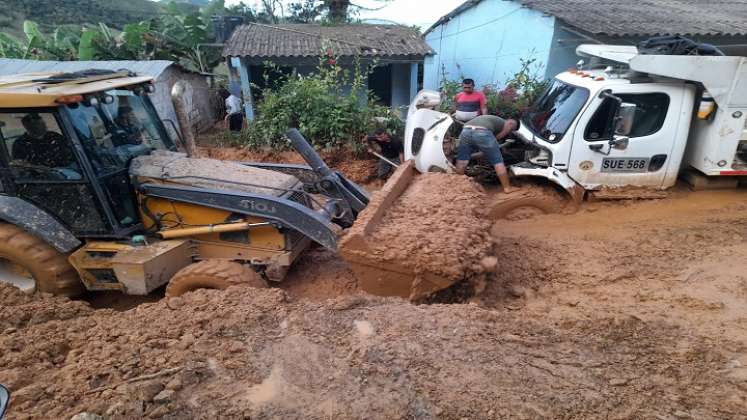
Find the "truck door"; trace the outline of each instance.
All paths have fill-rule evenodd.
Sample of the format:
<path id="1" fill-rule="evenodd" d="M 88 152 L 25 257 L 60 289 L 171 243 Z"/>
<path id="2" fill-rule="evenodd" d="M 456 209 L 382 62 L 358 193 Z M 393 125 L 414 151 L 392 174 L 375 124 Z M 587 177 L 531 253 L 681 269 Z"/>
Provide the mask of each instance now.
<path id="1" fill-rule="evenodd" d="M 682 148 L 675 148 L 681 120 L 683 116 L 682 103 L 684 90 L 682 85 L 652 84 L 617 85 L 610 93 L 621 100 L 624 108 L 633 103 L 636 107 L 628 136 L 615 135 L 615 113 L 620 107 L 616 99 L 608 96 L 597 96 L 581 117 L 574 133 L 568 172 L 570 177 L 589 190 L 598 189 L 605 186 L 638 186 L 660 188 L 671 186 L 676 178 L 667 168 L 672 164 L 679 166 Z M 678 141 L 685 142 L 686 134 Z M 693 111 L 688 109 L 688 115 Z"/>

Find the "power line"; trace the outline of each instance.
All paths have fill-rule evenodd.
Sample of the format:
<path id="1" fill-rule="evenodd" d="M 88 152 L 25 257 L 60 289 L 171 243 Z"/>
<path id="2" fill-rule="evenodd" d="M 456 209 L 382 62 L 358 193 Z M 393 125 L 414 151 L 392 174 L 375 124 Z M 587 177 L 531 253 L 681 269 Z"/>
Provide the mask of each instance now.
<path id="1" fill-rule="evenodd" d="M 441 35 L 439 39 L 448 38 L 454 36 L 480 28 L 508 17 L 523 9 L 518 7 L 517 9 L 496 18 L 475 26 L 464 29 L 451 34 L 445 35 Z M 447 22 L 439 26 L 444 27 Z"/>

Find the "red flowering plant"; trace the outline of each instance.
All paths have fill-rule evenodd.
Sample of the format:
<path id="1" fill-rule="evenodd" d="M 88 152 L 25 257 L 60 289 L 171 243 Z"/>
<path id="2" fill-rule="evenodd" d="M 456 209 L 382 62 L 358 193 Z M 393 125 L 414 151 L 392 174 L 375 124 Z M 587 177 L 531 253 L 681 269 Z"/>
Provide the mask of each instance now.
<path id="1" fill-rule="evenodd" d="M 488 85 L 483 87 L 483 92 L 487 98 L 488 110 L 491 114 L 500 116 L 504 118 L 510 118 L 519 119 L 522 115 L 536 100 L 540 96 L 547 86 L 547 82 L 540 77 L 538 73 L 539 66 L 536 62 L 536 59 L 521 59 L 521 69 L 499 89 L 496 85 Z"/>

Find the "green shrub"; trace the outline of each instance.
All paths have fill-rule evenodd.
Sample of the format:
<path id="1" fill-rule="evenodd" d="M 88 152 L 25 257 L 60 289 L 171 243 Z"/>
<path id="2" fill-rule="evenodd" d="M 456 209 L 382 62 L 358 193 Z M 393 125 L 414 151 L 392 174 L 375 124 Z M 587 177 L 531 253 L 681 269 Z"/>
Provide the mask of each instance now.
<path id="1" fill-rule="evenodd" d="M 380 124 L 396 131 L 403 125 L 398 117 L 387 107 L 376 105 L 371 92 L 367 91 L 367 76 L 372 68 L 363 69 L 357 59 L 352 70 L 343 69 L 334 58 L 324 57 L 314 73 L 304 76 L 291 74 L 278 82 L 274 87 L 262 89 L 261 98 L 255 105 L 255 119 L 248 123 L 248 127 L 241 135 L 241 141 L 249 148 L 270 148 L 274 150 L 281 150 L 290 147 L 284 135 L 289 127 L 295 127 L 317 148 L 332 149 L 347 146 L 358 152 L 360 148 L 360 138 Z"/>
<path id="2" fill-rule="evenodd" d="M 500 116 L 504 118 L 511 118 L 518 119 L 537 99 L 544 91 L 549 83 L 538 75 L 539 64 L 536 59 L 520 59 L 521 69 L 512 77 L 502 84 L 494 83 L 483 86 L 482 91 L 486 95 L 488 111 L 491 114 Z M 461 90 L 461 81 L 454 81 L 443 78 L 440 89 L 444 96 L 444 100 L 440 107 L 443 112 L 450 112 L 453 107 L 453 96 Z"/>

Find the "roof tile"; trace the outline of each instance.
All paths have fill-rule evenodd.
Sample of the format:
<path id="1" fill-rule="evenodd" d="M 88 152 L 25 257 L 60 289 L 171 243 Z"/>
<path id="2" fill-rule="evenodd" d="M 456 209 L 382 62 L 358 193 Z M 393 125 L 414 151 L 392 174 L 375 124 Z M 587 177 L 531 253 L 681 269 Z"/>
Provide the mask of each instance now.
<path id="1" fill-rule="evenodd" d="M 523 5 L 554 16 L 570 25 L 592 34 L 614 36 L 697 35 L 747 35 L 747 0 L 519 0 Z"/>
<path id="2" fill-rule="evenodd" d="M 408 27 L 395 25 L 352 24 L 348 25 L 328 26 L 313 24 L 298 24 L 268 25 L 252 23 L 238 27 L 227 42 L 223 52 L 223 56 L 239 56 L 255 58 L 302 57 L 316 57 L 330 47 L 336 56 L 375 56 L 379 57 L 396 56 L 423 56 L 434 53 L 416 31 Z"/>

